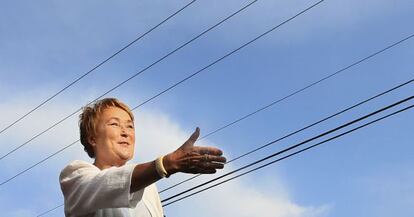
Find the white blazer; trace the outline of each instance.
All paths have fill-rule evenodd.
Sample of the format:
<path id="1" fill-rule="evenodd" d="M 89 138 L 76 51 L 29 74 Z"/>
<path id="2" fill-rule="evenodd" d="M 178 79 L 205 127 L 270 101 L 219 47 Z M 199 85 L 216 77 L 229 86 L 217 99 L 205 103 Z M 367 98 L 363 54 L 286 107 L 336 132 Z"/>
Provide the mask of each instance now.
<path id="1" fill-rule="evenodd" d="M 72 162 L 63 169 L 60 175 L 60 184 L 64 197 L 65 217 L 135 217 L 148 216 L 148 211 L 151 217 L 163 217 L 163 212 L 158 192 L 154 184 L 136 192 L 130 194 L 131 179 L 133 170 L 136 164 L 129 164 L 119 167 L 113 167 L 101 170 L 92 164 L 84 161 L 77 160 Z"/>

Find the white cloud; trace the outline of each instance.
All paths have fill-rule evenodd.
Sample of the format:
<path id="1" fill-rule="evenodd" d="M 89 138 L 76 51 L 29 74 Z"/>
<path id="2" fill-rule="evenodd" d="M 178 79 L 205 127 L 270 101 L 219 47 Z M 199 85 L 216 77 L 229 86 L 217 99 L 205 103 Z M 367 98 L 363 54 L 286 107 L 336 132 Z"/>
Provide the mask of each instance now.
<path id="1" fill-rule="evenodd" d="M 281 217 L 324 216 L 329 210 L 329 206 L 324 205 L 310 206 L 304 206 L 296 203 L 292 200 L 288 190 L 276 177 L 266 182 L 256 181 L 254 186 L 242 180 L 235 180 L 209 192 L 205 192 L 200 195 L 185 201 L 180 205 L 173 205 L 167 209 L 167 213 L 180 213 L 176 216 L 213 216 L 273 216 Z M 187 132 L 181 128 L 179 124 L 161 112 L 141 111 L 136 114 L 137 144 L 136 161 L 140 162 L 153 159 L 158 156 L 172 151 L 181 145 L 188 137 L 191 132 Z M 44 144 L 39 146 L 34 145 L 30 149 L 34 158 L 57 149 L 56 144 L 67 140 L 70 141 L 77 138 L 77 130 L 76 119 L 39 139 Z M 70 102 L 59 104 L 55 103 L 46 109 L 41 109 L 29 119 L 35 123 L 41 123 L 59 114 L 68 112 L 74 105 Z M 31 136 L 32 127 L 39 128 L 44 127 L 44 124 L 27 125 L 25 121 L 21 126 L 11 129 L 8 140 L 16 141 Z M 55 158 L 54 162 L 62 161 L 62 165 L 68 159 L 86 158 L 86 153 L 71 150 L 63 152 L 60 157 Z M 5 112 L 11 114 L 19 110 L 25 110 L 31 106 L 16 102 L 1 104 L 0 109 Z M 59 174 L 53 174 L 53 178 L 38 180 L 31 176 L 31 182 L 34 186 L 39 182 L 58 188 L 56 178 Z M 20 207 L 11 216 L 26 216 L 34 211 L 24 207 Z M 27 162 L 27 158 L 16 158 L 10 166 L 12 167 L 23 162 Z M 55 195 L 51 194 L 47 204 L 54 200 L 62 201 L 61 195 Z M 45 192 L 36 192 L 31 195 L 38 198 L 45 198 Z M 27 150 L 22 149 L 17 155 L 27 155 Z M 205 176 L 197 181 L 208 180 L 212 176 Z M 9 198 L 18 198 L 22 195 L 9 195 Z M 209 145 L 208 141 L 203 141 L 202 145 Z M 46 170 L 44 174 L 50 175 Z M 190 212 L 188 207 L 192 207 Z M 46 209 L 51 207 L 43 207 Z"/>
<path id="2" fill-rule="evenodd" d="M 181 204 L 172 205 L 166 210 L 167 214 L 174 216 L 242 216 L 284 217 L 319 216 L 324 216 L 329 210 L 329 206 L 302 206 L 295 203 L 291 200 L 288 191 L 279 182 L 276 177 L 271 181 L 265 182 L 257 180 L 256 185 L 251 185 L 242 181 L 236 180 L 227 183 L 220 187 L 209 192 L 204 192 L 199 196 L 180 202 Z M 186 132 L 180 128 L 179 124 L 174 122 L 165 114 L 160 113 L 142 112 L 137 117 L 136 123 L 138 136 L 138 158 L 143 158 L 149 160 L 147 156 L 157 156 L 163 153 L 168 153 L 181 145 L 188 137 L 191 132 Z M 206 175 L 197 179 L 197 184 L 208 180 L 212 177 Z M 196 145 L 211 145 L 208 141 Z M 234 169 L 228 164 L 226 171 Z M 177 182 L 171 181 L 170 185 Z"/>
<path id="3" fill-rule="evenodd" d="M 329 212 L 330 207 L 326 205 L 318 206 L 302 206 L 289 199 L 287 195 L 278 193 L 277 191 L 261 191 L 260 188 L 271 188 L 271 186 L 261 186 L 262 183 L 258 180 L 256 185 L 247 185 L 241 180 L 236 180 L 225 184 L 215 189 L 204 192 L 199 195 L 187 199 L 172 205 L 166 209 L 167 214 L 173 213 L 177 216 L 181 216 L 185 214 L 189 215 L 206 216 L 232 216 L 249 217 L 253 216 L 270 217 L 281 217 L 324 216 Z M 192 207 L 190 210 L 188 207 Z"/>
<path id="4" fill-rule="evenodd" d="M 36 215 L 33 211 L 20 209 L 21 210 L 17 210 L 11 213 L 10 216 L 15 217 L 28 217 Z"/>
<path id="5" fill-rule="evenodd" d="M 177 123 L 172 122 L 168 117 L 168 116 L 160 112 L 155 113 L 146 111 L 147 112 L 140 112 L 136 114 L 136 155 L 135 155 L 138 161 L 146 161 L 163 154 L 168 153 L 173 151 L 181 145 L 187 138 L 188 133 L 184 132 Z"/>
<path id="6" fill-rule="evenodd" d="M 57 101 L 57 103 L 52 101 L 34 112 L 13 126 L 0 135 L 3 141 L 7 140 L 7 145 L 3 145 L 0 150 L 4 151 L 21 144 L 47 128 L 69 114 L 70 114 L 79 108 L 75 103 L 68 102 L 64 103 Z M 44 98 L 42 94 L 34 93 L 28 93 L 23 96 L 13 96 L 10 101 L 3 101 L 0 105 L 0 109 L 4 118 L 2 122 L 1 129 L 14 121 L 33 108 Z M 31 142 L 35 144 L 47 144 L 52 145 L 55 147 L 62 145 L 78 137 L 78 131 L 75 127 L 77 126 L 77 113 L 70 118 L 63 122 L 44 134 L 44 136 L 39 137 Z M 51 148 L 46 145 L 42 145 L 42 147 Z"/>

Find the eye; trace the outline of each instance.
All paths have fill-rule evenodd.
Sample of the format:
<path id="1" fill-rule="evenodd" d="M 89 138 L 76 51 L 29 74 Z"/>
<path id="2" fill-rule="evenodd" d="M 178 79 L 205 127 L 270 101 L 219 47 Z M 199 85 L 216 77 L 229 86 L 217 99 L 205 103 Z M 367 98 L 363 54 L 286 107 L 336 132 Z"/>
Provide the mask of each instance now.
<path id="1" fill-rule="evenodd" d="M 128 128 L 133 129 L 134 129 L 134 125 L 127 125 Z"/>
<path id="2" fill-rule="evenodd" d="M 113 122 L 108 125 L 112 126 L 118 126 L 120 125 L 116 122 Z"/>

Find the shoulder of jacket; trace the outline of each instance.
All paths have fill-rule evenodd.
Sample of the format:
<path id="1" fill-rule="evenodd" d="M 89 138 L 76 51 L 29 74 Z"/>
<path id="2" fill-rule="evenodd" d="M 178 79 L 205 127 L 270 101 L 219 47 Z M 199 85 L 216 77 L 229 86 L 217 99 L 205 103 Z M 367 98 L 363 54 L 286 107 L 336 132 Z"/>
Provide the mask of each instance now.
<path id="1" fill-rule="evenodd" d="M 85 161 L 79 160 L 75 160 L 71 162 L 63 168 L 60 174 L 60 179 L 66 177 L 76 171 L 80 169 L 90 169 L 95 170 L 93 169 L 99 170 L 97 167 L 90 163 Z"/>

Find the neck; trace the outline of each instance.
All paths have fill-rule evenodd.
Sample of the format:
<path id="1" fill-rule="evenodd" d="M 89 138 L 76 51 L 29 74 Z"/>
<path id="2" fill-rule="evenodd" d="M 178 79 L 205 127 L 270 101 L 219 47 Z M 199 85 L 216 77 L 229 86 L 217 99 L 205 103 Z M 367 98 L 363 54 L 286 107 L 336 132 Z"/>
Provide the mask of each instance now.
<path id="1" fill-rule="evenodd" d="M 100 169 L 101 170 L 106 169 L 112 167 L 119 167 L 124 165 L 126 163 L 124 162 L 110 162 L 112 163 L 106 162 L 105 161 L 98 159 L 100 158 L 96 158 L 94 162 L 94 165 Z"/>

